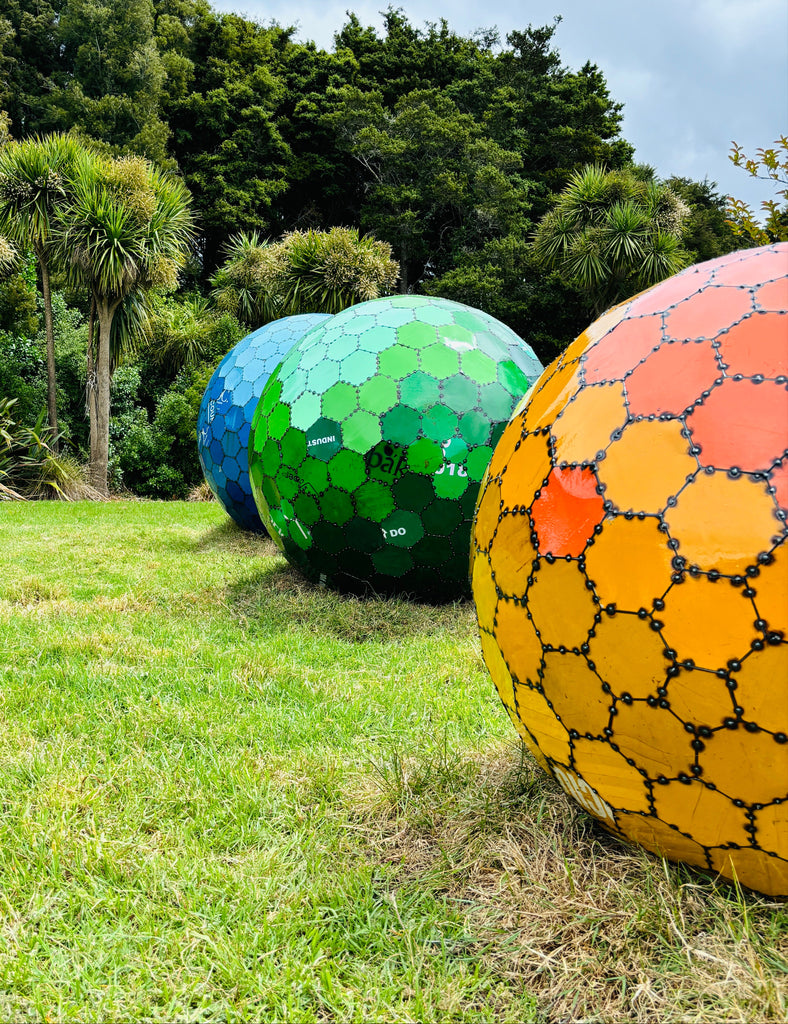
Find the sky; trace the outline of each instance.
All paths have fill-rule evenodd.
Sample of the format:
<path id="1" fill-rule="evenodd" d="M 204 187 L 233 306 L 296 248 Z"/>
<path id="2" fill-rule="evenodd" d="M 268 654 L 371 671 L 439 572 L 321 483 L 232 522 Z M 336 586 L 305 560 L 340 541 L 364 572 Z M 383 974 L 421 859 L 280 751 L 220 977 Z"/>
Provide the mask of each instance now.
<path id="1" fill-rule="evenodd" d="M 556 16 L 562 17 L 552 41 L 564 66 L 576 71 L 589 60 L 603 71 L 612 100 L 623 104 L 622 136 L 635 147 L 635 160 L 653 166 L 660 177 L 682 176 L 716 183 L 719 194 L 734 194 L 758 209 L 762 199 L 774 198 L 775 187 L 751 178 L 727 159 L 733 139 L 750 155 L 788 132 L 788 4 L 783 0 L 590 0 L 485 0 L 402 0 L 398 5 L 416 28 L 445 18 L 451 30 L 466 36 L 481 28 L 497 27 L 503 42 L 508 31 L 552 24 Z M 364 25 L 382 29 L 380 11 L 389 5 L 379 0 L 300 0 L 298 4 L 281 0 L 211 0 L 214 9 L 234 12 L 257 21 L 297 27 L 296 38 L 332 50 L 334 33 L 346 22 L 346 10 L 352 10 Z"/>

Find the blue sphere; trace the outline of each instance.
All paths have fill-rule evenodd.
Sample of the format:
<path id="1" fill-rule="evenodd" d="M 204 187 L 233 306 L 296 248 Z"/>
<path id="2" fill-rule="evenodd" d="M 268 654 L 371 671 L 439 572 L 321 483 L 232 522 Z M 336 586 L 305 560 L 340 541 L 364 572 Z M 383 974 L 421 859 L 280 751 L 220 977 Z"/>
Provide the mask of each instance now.
<path id="1" fill-rule="evenodd" d="M 329 314 L 305 314 L 286 317 L 269 323 L 247 335 L 227 353 L 211 377 L 201 402 L 197 424 L 198 453 L 205 478 L 214 494 L 227 512 L 242 528 L 252 531 L 266 532 L 254 500 L 249 474 L 248 443 L 253 415 L 262 391 L 270 376 L 291 349 L 311 328 L 329 318 Z"/>

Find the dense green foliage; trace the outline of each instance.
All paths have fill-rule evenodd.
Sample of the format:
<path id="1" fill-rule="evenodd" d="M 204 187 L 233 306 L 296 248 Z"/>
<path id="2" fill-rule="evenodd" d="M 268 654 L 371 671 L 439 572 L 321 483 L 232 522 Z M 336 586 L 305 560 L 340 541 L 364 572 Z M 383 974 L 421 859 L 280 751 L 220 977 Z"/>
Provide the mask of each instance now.
<path id="1" fill-rule="evenodd" d="M 514 328 L 547 363 L 612 296 L 643 279 L 616 269 L 594 282 L 543 267 L 533 248 L 534 233 L 581 168 L 597 165 L 622 178 L 636 174 L 654 194 L 668 191 L 687 208 L 676 239 L 677 251 L 699 261 L 741 246 L 712 183 L 675 179 L 661 183 L 648 168 L 633 168 L 633 149 L 620 134 L 622 111 L 592 59 L 576 70 L 564 65 L 553 41 L 556 24 L 513 31 L 502 41 L 493 29 L 461 37 L 444 21 L 418 28 L 398 9 L 388 8 L 381 33 L 349 13 L 329 52 L 294 40 L 294 29 L 217 11 L 205 0 L 7 0 L 0 15 L 0 154 L 38 153 L 36 138 L 66 132 L 92 149 L 94 174 L 32 175 L 42 183 L 39 209 L 48 232 L 50 198 L 65 209 L 54 239 L 62 244 L 59 267 L 46 233 L 33 233 L 18 215 L 0 235 L 0 345 L 13 355 L 1 381 L 31 425 L 40 412 L 41 386 L 49 378 L 50 420 L 55 421 L 54 395 L 64 442 L 92 463 L 110 433 L 107 469 L 112 480 L 157 496 L 182 493 L 192 477 L 155 427 L 159 406 L 184 365 L 204 375 L 239 336 L 278 313 L 315 301 L 325 310 L 366 297 L 355 284 L 339 298 L 316 274 L 323 240 L 343 228 L 363 246 L 385 245 L 399 265 L 399 277 L 381 286 L 444 296 L 484 309 Z M 165 302 L 148 293 L 175 269 L 134 258 L 142 227 L 143 159 L 155 161 L 156 189 L 185 187 L 197 228 L 188 260 L 180 259 L 180 291 Z M 227 279 L 234 241 L 250 239 L 256 260 L 291 238 L 300 244 L 273 305 Z M 102 407 L 107 401 L 107 380 L 122 363 L 139 366 L 133 429 L 126 431 L 119 391 L 109 429 L 103 418 L 91 443 L 75 392 L 94 385 L 101 355 Z M 116 261 L 111 288 L 94 233 L 98 218 L 107 237 L 119 240 L 131 259 Z M 74 380 L 75 344 L 66 356 L 57 331 L 72 333 L 79 322 L 83 380 Z M 31 275 L 18 272 L 26 248 L 36 255 L 44 301 L 31 293 Z M 352 279 L 349 245 L 341 285 Z M 50 272 L 55 299 L 46 297 Z M 39 330 L 49 341 L 41 352 Z M 53 391 L 52 352 L 57 364 Z"/>

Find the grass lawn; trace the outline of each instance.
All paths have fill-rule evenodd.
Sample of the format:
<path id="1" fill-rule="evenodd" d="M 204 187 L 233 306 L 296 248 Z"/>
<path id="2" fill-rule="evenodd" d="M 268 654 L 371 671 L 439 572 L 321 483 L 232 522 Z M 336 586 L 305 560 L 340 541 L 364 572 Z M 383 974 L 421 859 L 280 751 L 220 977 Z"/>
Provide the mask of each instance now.
<path id="1" fill-rule="evenodd" d="M 784 1021 L 788 1015 L 788 906 L 665 862 L 609 838 L 524 756 L 482 663 L 471 604 L 436 607 L 342 597 L 311 587 L 287 566 L 270 541 L 242 533 L 214 503 L 118 503 L 1 503 L 0 524 L 0 1021 L 606 1021 Z"/>

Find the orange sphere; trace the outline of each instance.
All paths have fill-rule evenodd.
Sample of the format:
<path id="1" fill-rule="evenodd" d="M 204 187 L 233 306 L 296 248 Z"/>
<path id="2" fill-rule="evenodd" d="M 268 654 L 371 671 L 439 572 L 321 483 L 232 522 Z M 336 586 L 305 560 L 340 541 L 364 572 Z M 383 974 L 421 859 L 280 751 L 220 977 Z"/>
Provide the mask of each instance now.
<path id="1" fill-rule="evenodd" d="M 788 894 L 788 253 L 784 244 L 739 252 L 695 266 L 605 313 L 547 368 L 513 415 L 493 455 L 477 504 L 472 551 L 472 580 L 485 661 L 509 715 L 535 757 L 575 799 L 610 830 L 664 856 L 704 867 L 767 894 Z"/>

